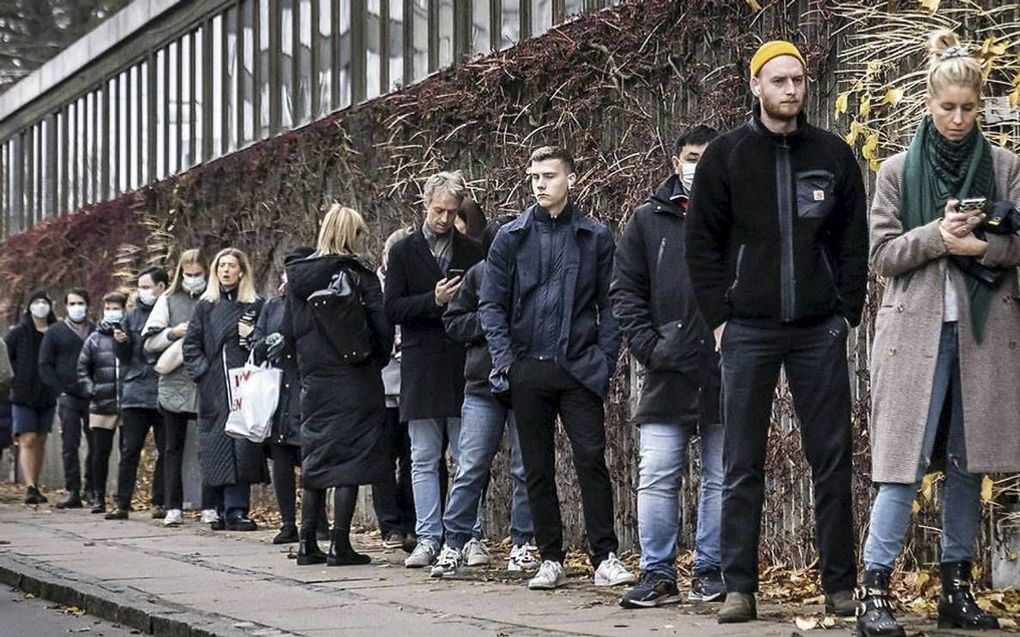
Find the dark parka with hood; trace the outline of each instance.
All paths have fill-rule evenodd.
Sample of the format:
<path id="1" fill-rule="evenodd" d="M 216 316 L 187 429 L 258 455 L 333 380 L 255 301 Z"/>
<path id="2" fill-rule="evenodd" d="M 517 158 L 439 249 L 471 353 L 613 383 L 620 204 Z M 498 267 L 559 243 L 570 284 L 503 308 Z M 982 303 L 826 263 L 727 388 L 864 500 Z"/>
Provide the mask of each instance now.
<path id="1" fill-rule="evenodd" d="M 11 403 L 39 410 L 50 408 L 56 404 L 56 393 L 44 383 L 39 370 L 39 353 L 44 335 L 36 329 L 31 312 L 26 310 L 21 322 L 12 328 L 4 338 L 14 377 L 11 383 L 10 396 Z M 46 321 L 51 327 L 57 320 L 51 311 Z M 34 297 L 29 303 L 37 299 L 46 297 Z"/>
<path id="2" fill-rule="evenodd" d="M 719 362 L 711 332 L 700 315 L 687 271 L 684 240 L 687 196 L 677 176 L 673 175 L 661 183 L 654 194 L 633 212 L 617 248 L 610 294 L 614 313 L 627 342 L 629 350 L 647 371 L 635 419 L 638 425 L 648 423 L 692 425 L 699 421 L 707 424 L 719 422 Z"/>

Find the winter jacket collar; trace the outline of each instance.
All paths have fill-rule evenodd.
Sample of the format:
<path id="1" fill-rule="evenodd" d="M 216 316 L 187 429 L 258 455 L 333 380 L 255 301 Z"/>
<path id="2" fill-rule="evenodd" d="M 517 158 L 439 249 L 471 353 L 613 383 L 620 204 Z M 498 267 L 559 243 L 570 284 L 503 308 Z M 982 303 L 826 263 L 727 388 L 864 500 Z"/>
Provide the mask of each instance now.
<path id="1" fill-rule="evenodd" d="M 802 111 L 797 118 L 797 127 L 792 133 L 776 133 L 768 129 L 761 120 L 761 107 L 760 103 L 756 103 L 753 108 L 752 115 L 747 125 L 757 134 L 770 139 L 777 143 L 785 142 L 790 143 L 798 143 L 808 139 L 810 135 L 806 114 Z"/>
<path id="2" fill-rule="evenodd" d="M 540 209 L 539 204 L 534 204 L 526 209 L 519 217 L 505 226 L 506 232 L 514 234 L 523 234 L 529 232 L 536 221 L 536 215 Z M 571 227 L 576 234 L 596 232 L 596 222 L 580 212 L 572 201 L 568 205 L 570 214 L 569 219 Z M 563 214 L 569 212 L 565 210 Z"/>
<path id="3" fill-rule="evenodd" d="M 652 210 L 657 213 L 677 216 L 684 218 L 686 215 L 685 211 L 680 208 L 679 203 L 683 198 L 687 197 L 677 175 L 673 174 L 660 183 L 655 192 L 651 195 L 647 201 L 652 207 Z"/>

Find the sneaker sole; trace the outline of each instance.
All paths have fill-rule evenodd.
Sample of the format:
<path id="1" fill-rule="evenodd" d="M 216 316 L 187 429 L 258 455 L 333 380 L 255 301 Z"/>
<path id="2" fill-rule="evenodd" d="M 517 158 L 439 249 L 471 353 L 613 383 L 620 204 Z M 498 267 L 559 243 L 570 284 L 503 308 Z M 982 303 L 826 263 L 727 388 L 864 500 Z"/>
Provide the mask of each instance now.
<path id="1" fill-rule="evenodd" d="M 534 585 L 530 583 L 528 585 L 529 590 L 554 590 L 561 587 L 565 586 L 568 582 L 563 582 L 550 585 L 542 584 L 538 585 Z"/>
<path id="2" fill-rule="evenodd" d="M 620 599 L 620 606 L 624 608 L 648 608 L 681 603 L 681 598 L 679 594 L 674 596 L 664 597 L 646 601 L 642 600 L 634 600 Z"/>
<path id="3" fill-rule="evenodd" d="M 713 595 L 703 595 L 692 592 L 687 597 L 688 601 L 697 602 L 721 602 L 725 600 L 725 593 L 720 593 Z"/>
<path id="4" fill-rule="evenodd" d="M 465 562 L 467 566 L 471 567 L 488 566 L 492 561 L 487 558 L 483 560 L 475 559 L 477 560 L 468 560 Z"/>
<path id="5" fill-rule="evenodd" d="M 634 584 L 637 582 L 636 578 L 632 577 L 619 580 L 602 580 L 596 579 L 594 583 L 595 587 L 610 587 L 623 585 Z"/>

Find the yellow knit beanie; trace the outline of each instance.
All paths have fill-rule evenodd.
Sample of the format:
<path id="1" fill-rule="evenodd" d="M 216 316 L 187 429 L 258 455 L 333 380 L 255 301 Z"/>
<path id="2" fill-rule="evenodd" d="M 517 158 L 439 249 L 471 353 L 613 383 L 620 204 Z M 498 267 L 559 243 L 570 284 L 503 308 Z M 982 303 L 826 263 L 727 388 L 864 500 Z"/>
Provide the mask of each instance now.
<path id="1" fill-rule="evenodd" d="M 750 66 L 751 77 L 755 77 L 766 63 L 775 58 L 784 55 L 789 55 L 797 58 L 806 69 L 806 63 L 802 55 L 795 45 L 790 42 L 782 40 L 776 40 L 764 43 L 757 51 L 752 58 Z"/>

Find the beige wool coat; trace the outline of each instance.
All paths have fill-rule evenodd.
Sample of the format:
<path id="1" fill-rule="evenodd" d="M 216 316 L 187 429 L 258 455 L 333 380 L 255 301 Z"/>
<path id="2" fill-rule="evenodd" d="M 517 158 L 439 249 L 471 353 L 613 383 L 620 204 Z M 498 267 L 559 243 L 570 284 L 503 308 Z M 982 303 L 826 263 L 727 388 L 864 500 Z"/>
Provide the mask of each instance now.
<path id="1" fill-rule="evenodd" d="M 906 153 L 889 158 L 879 170 L 870 216 L 870 260 L 877 274 L 888 279 L 877 316 L 871 359 L 871 436 L 874 482 L 915 483 L 922 459 L 922 449 L 942 325 L 944 274 L 940 263 L 947 254 L 936 221 L 904 233 L 900 218 L 900 188 Z M 994 293 L 983 341 L 978 344 L 972 334 L 968 296 L 961 276 L 958 281 L 959 315 L 959 354 L 968 470 L 975 473 L 1020 471 L 1020 305 L 1016 267 L 1020 262 L 1020 237 L 990 235 L 982 264 L 1010 269 Z M 1020 158 L 1001 148 L 992 148 L 998 198 L 1020 203 Z M 914 274 L 906 290 L 898 277 L 913 270 Z"/>

